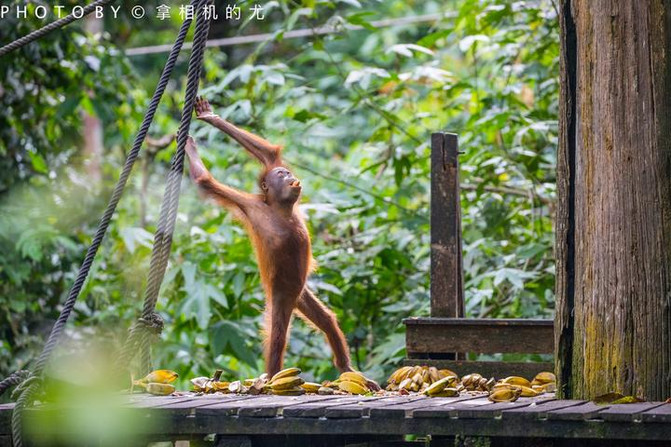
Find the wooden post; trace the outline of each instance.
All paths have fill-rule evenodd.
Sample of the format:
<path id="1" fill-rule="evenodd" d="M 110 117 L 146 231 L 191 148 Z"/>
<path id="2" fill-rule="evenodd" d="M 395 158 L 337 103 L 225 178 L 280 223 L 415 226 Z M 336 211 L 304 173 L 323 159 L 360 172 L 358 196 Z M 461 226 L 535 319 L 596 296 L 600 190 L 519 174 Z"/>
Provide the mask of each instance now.
<path id="1" fill-rule="evenodd" d="M 437 132 L 432 134 L 431 143 L 431 285 L 430 289 L 431 299 L 431 317 L 444 317 L 455 318 L 464 316 L 463 275 L 460 207 L 460 199 L 457 134 Z"/>

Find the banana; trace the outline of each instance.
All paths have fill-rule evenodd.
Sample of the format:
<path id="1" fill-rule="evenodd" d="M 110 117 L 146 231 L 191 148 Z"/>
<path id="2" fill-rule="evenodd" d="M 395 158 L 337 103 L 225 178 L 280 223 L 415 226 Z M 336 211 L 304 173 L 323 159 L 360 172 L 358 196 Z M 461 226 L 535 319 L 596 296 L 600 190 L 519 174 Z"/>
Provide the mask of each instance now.
<path id="1" fill-rule="evenodd" d="M 392 384 L 399 384 L 403 379 L 405 374 L 411 370 L 413 368 L 410 366 L 405 366 L 400 368 L 393 372 L 388 381 L 388 383 Z"/>
<path id="2" fill-rule="evenodd" d="M 361 395 L 365 394 L 369 392 L 368 388 L 356 382 L 352 381 L 341 381 L 338 386 L 340 390 L 353 394 L 357 394 Z"/>
<path id="3" fill-rule="evenodd" d="M 522 386 L 518 386 L 521 391 L 520 397 L 535 397 L 543 393 L 541 392 L 543 391 L 539 392 L 529 387 Z"/>
<path id="4" fill-rule="evenodd" d="M 304 382 L 302 378 L 298 376 L 291 376 L 285 377 L 272 381 L 269 386 L 273 391 L 278 390 L 285 390 L 296 387 L 300 387 Z"/>
<path id="5" fill-rule="evenodd" d="M 439 393 L 435 393 L 437 394 L 430 395 L 430 397 L 454 397 L 459 396 L 459 392 L 457 389 L 453 388 L 445 388 Z"/>
<path id="6" fill-rule="evenodd" d="M 421 372 L 417 372 L 412 378 L 412 381 L 419 386 L 422 382 L 423 383 L 422 373 Z"/>
<path id="7" fill-rule="evenodd" d="M 493 402 L 512 402 L 516 401 L 519 397 L 522 392 L 518 389 L 499 389 L 494 391 L 489 395 L 488 399 Z"/>
<path id="8" fill-rule="evenodd" d="M 519 385 L 515 385 L 507 383 L 500 383 L 502 382 L 494 384 L 491 391 L 495 391 L 503 389 L 506 390 L 521 390 L 521 386 Z"/>
<path id="9" fill-rule="evenodd" d="M 452 376 L 459 377 L 457 374 L 452 371 L 448 369 L 441 369 L 440 371 L 439 369 L 439 374 L 441 377 Z"/>
<path id="10" fill-rule="evenodd" d="M 533 380 L 534 382 L 538 382 L 538 384 L 544 384 L 554 382 L 556 382 L 556 375 L 551 372 L 540 372 L 535 376 Z"/>
<path id="11" fill-rule="evenodd" d="M 411 378 L 405 378 L 399 385 L 399 389 L 404 389 L 409 390 L 410 388 L 410 386 L 413 382 Z"/>
<path id="12" fill-rule="evenodd" d="M 479 374 L 475 373 L 471 373 L 463 377 L 461 381 L 464 387 L 469 390 L 476 390 L 479 385 L 479 383 L 482 378 L 483 377 Z"/>
<path id="13" fill-rule="evenodd" d="M 211 381 L 211 386 L 214 391 L 217 391 L 228 392 L 230 383 L 228 382 L 217 381 L 213 381 L 212 383 Z"/>
<path id="14" fill-rule="evenodd" d="M 291 368 L 287 368 L 278 372 L 271 378 L 269 382 L 274 382 L 275 380 L 291 376 L 297 376 L 302 372 L 299 368 L 293 367 Z"/>
<path id="15" fill-rule="evenodd" d="M 507 383 L 520 386 L 531 387 L 531 383 L 525 378 L 517 376 L 510 376 L 502 380 L 503 383 Z"/>
<path id="16" fill-rule="evenodd" d="M 532 381 L 532 389 L 536 391 L 542 392 L 546 392 L 550 393 L 556 391 L 556 384 L 553 382 L 541 385 L 534 385 Z"/>
<path id="17" fill-rule="evenodd" d="M 421 372 L 422 368 L 421 366 L 415 366 L 410 370 L 409 370 L 407 374 L 404 378 L 405 379 L 409 378 L 412 379 L 417 373 Z"/>
<path id="18" fill-rule="evenodd" d="M 428 372 L 431 382 L 431 383 L 435 383 L 441 379 L 441 377 L 437 368 L 432 366 L 433 367 L 429 367 Z"/>
<path id="19" fill-rule="evenodd" d="M 179 376 L 175 371 L 167 370 L 156 370 L 151 372 L 143 378 L 138 380 L 138 382 L 147 383 L 164 383 L 166 384 L 174 382 Z"/>
<path id="20" fill-rule="evenodd" d="M 310 382 L 306 382 L 300 385 L 306 392 L 312 393 L 316 393 L 322 386 L 321 384 Z"/>
<path id="21" fill-rule="evenodd" d="M 368 380 L 362 373 L 354 371 L 345 372 L 340 375 L 338 380 L 342 381 L 346 381 L 355 382 L 363 386 L 367 385 Z"/>
<path id="22" fill-rule="evenodd" d="M 429 396 L 432 396 L 442 392 L 448 385 L 451 377 L 446 377 L 439 380 L 430 385 L 423 393 Z"/>
<path id="23" fill-rule="evenodd" d="M 285 389 L 272 389 L 272 393 L 275 395 L 286 396 L 297 396 L 305 394 L 305 390 L 299 386 L 296 386 L 298 387 L 294 387 Z"/>
<path id="24" fill-rule="evenodd" d="M 151 394 L 156 395 L 163 396 L 171 394 L 176 390 L 175 386 L 165 383 L 156 383 L 150 382 L 152 383 L 147 383 L 146 387 L 146 391 Z"/>

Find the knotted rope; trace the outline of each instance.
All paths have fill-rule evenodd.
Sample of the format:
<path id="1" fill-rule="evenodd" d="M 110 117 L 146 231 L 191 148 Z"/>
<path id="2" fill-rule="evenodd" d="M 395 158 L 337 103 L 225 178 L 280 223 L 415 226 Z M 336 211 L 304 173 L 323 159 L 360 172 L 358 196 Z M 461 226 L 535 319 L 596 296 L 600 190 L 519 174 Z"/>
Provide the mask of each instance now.
<path id="1" fill-rule="evenodd" d="M 94 259 L 103 240 L 154 116 L 169 80 L 191 24 L 191 18 L 186 18 L 181 27 L 138 132 L 107 206 L 72 287 L 32 373 L 17 389 L 18 399 L 12 415 L 12 429 L 14 446 L 22 447 L 22 429 L 21 416 L 24 409 L 32 404 L 39 389 L 44 368 L 61 337 L 67 322 L 89 273 Z M 202 14 L 198 14 L 192 54 L 189 64 L 187 90 L 178 139 L 178 148 L 171 164 L 167 186 L 152 254 L 149 283 L 142 317 L 134 326 L 132 333 L 145 334 L 140 341 L 132 344 L 144 352 L 145 366 L 150 365 L 149 350 L 152 335 L 160 334 L 162 320 L 154 311 L 171 244 L 178 202 L 179 186 L 183 170 L 185 145 L 196 95 L 209 24 Z M 68 16 L 28 35 L 0 49 L 1 56 L 75 20 Z M 0 394 L 7 388 L 16 384 L 19 376 L 24 378 L 27 374 L 17 372 L 0 383 Z M 212 0 L 190 0 L 197 12 Z M 110 2 L 112 0 L 99 0 L 84 9 L 90 13 L 96 7 Z M 8 384 L 2 389 L 3 382 Z"/>

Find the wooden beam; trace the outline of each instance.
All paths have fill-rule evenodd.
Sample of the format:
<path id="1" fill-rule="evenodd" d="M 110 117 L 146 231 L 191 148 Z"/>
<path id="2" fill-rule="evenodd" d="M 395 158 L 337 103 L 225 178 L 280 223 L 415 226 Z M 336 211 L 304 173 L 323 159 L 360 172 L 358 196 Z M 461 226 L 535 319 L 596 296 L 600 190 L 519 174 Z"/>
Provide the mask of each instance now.
<path id="1" fill-rule="evenodd" d="M 438 132 L 431 135 L 431 287 L 431 317 L 464 317 L 464 312 L 462 254 L 458 157 L 458 143 L 456 134 Z"/>
<path id="2" fill-rule="evenodd" d="M 409 318 L 404 320 L 406 327 L 406 350 L 409 358 L 427 355 L 437 358 L 442 354 L 457 352 L 465 352 L 486 354 L 501 353 L 552 353 L 554 345 L 553 320 L 523 319 L 474 319 L 452 318 Z"/>

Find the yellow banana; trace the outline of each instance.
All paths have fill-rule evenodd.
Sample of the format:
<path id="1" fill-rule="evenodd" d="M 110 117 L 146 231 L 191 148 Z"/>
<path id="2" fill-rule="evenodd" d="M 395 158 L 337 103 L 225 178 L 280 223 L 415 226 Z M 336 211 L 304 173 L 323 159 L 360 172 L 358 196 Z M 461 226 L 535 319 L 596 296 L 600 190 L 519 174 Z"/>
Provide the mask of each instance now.
<path id="1" fill-rule="evenodd" d="M 286 389 L 272 389 L 272 393 L 276 395 L 285 396 L 296 396 L 305 394 L 306 391 L 302 388 L 299 385 L 298 387 L 294 387 Z"/>
<path id="2" fill-rule="evenodd" d="M 459 392 L 457 389 L 453 388 L 445 388 L 440 392 L 429 396 L 432 397 L 454 397 L 459 396 Z"/>
<path id="3" fill-rule="evenodd" d="M 538 382 L 540 384 L 544 384 L 554 382 L 556 382 L 556 375 L 551 372 L 539 372 L 534 378 L 534 382 Z"/>
<path id="4" fill-rule="evenodd" d="M 440 371 L 439 369 L 439 374 L 441 377 L 452 376 L 459 377 L 457 374 L 452 371 L 448 369 L 441 369 Z"/>
<path id="5" fill-rule="evenodd" d="M 556 391 L 556 384 L 553 382 L 548 383 L 541 385 L 534 385 L 532 381 L 532 389 L 533 389 L 540 392 L 546 392 L 550 393 Z"/>
<path id="6" fill-rule="evenodd" d="M 368 380 L 362 373 L 354 371 L 345 372 L 340 375 L 338 380 L 342 381 L 346 381 L 355 382 L 365 387 L 368 381 Z"/>
<path id="7" fill-rule="evenodd" d="M 300 385 L 306 392 L 312 393 L 316 393 L 322 386 L 321 384 L 310 382 L 306 382 Z"/>
<path id="8" fill-rule="evenodd" d="M 288 368 L 280 371 L 273 376 L 270 380 L 269 382 L 274 382 L 275 380 L 291 376 L 295 376 L 299 375 L 302 371 L 299 368 L 293 367 L 292 368 Z"/>
<path id="9" fill-rule="evenodd" d="M 268 386 L 273 390 L 285 390 L 296 387 L 300 387 L 304 383 L 303 379 L 297 376 L 289 376 L 272 381 Z"/>
<path id="10" fill-rule="evenodd" d="M 507 383 L 520 386 L 531 387 L 531 383 L 525 378 L 517 376 L 510 376 L 502 380 L 503 383 Z"/>
<path id="11" fill-rule="evenodd" d="M 543 391 L 540 392 L 533 389 L 529 387 L 521 386 L 519 386 L 521 392 L 520 396 L 523 397 L 535 397 L 543 393 L 541 392 Z"/>
<path id="12" fill-rule="evenodd" d="M 228 392 L 230 383 L 231 382 L 214 381 L 212 383 L 211 381 L 211 386 L 214 391 L 219 391 Z"/>
<path id="13" fill-rule="evenodd" d="M 431 396 L 432 396 L 441 392 L 446 388 L 449 382 L 450 377 L 446 377 L 444 378 L 439 380 L 435 382 L 427 388 L 424 392 L 424 394 Z"/>
<path id="14" fill-rule="evenodd" d="M 434 383 L 441 379 L 441 377 L 437 368 L 432 366 L 433 367 L 429 367 L 428 372 L 431 382 L 432 383 Z"/>
<path id="15" fill-rule="evenodd" d="M 388 383 L 398 384 L 399 383 L 403 380 L 403 376 L 413 368 L 410 366 L 405 366 L 400 368 L 393 372 L 388 381 Z"/>
<path id="16" fill-rule="evenodd" d="M 495 402 L 512 402 L 516 401 L 519 397 L 521 392 L 519 389 L 499 389 L 492 392 L 488 397 L 490 401 Z"/>
<path id="17" fill-rule="evenodd" d="M 178 377 L 178 373 L 170 370 L 156 370 L 151 372 L 146 376 L 140 379 L 132 381 L 134 386 L 139 386 L 144 388 L 148 383 L 164 383 L 166 384 L 174 382 Z"/>
<path id="18" fill-rule="evenodd" d="M 369 392 L 368 388 L 356 382 L 350 381 L 341 381 L 338 386 L 340 390 L 353 394 L 357 394 L 361 395 Z"/>
<path id="19" fill-rule="evenodd" d="M 154 382 L 146 384 L 146 391 L 151 394 L 163 396 L 171 394 L 176 390 L 175 386 L 165 383 L 152 383 Z"/>

